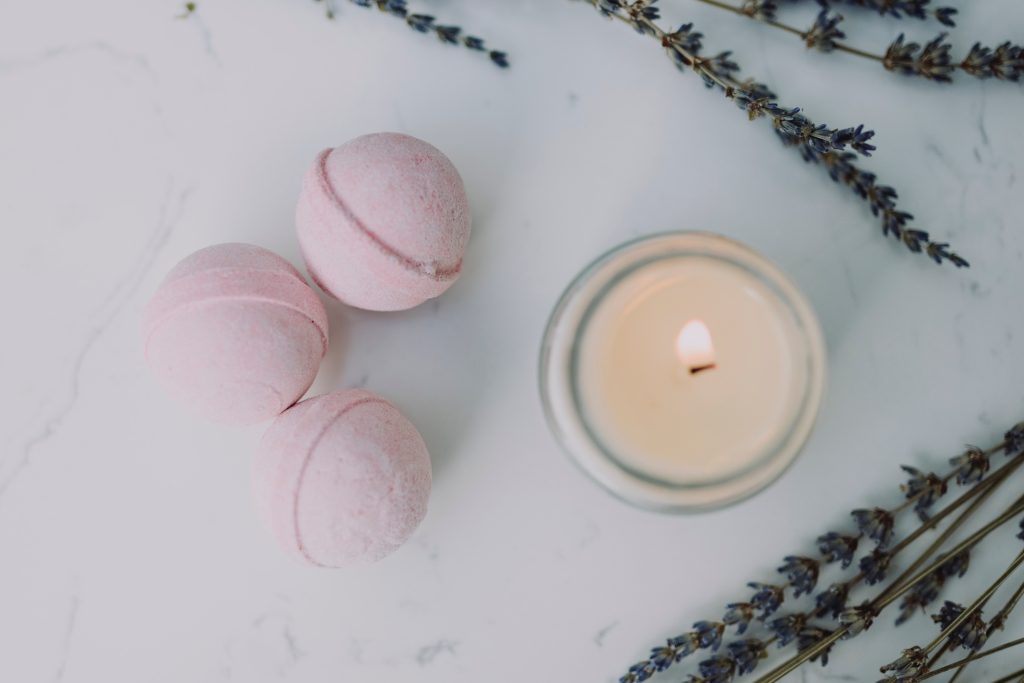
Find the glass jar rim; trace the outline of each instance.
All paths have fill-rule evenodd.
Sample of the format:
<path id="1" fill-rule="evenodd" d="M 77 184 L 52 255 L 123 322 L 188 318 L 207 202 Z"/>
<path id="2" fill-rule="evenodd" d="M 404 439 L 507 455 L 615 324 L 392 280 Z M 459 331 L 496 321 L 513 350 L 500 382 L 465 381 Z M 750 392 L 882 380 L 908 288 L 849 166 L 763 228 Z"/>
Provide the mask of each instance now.
<path id="1" fill-rule="evenodd" d="M 608 250 L 589 263 L 566 287 L 549 317 L 541 347 L 539 370 L 541 401 L 548 425 L 563 450 L 589 477 L 617 497 L 638 506 L 662 511 L 683 512 L 711 509 L 737 502 L 762 490 L 784 472 L 799 454 L 813 427 L 824 390 L 825 372 L 824 338 L 812 307 L 794 283 L 774 264 L 745 244 L 711 232 L 673 231 L 638 237 Z M 796 330 L 806 347 L 806 374 L 799 401 L 790 424 L 782 428 L 780 438 L 746 466 L 717 479 L 681 483 L 664 480 L 630 467 L 609 450 L 588 422 L 578 398 L 576 359 L 588 317 L 617 283 L 652 262 L 697 255 L 738 266 L 762 282 L 791 316 Z"/>

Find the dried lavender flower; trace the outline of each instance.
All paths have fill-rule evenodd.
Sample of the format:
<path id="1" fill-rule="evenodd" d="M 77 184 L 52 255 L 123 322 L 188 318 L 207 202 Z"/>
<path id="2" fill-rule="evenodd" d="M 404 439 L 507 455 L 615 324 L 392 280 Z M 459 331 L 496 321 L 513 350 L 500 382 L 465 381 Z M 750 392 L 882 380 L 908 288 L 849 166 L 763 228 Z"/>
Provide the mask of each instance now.
<path id="1" fill-rule="evenodd" d="M 724 655 L 717 655 L 709 659 L 702 661 L 698 666 L 699 673 L 704 683 L 729 683 L 735 675 L 736 671 L 736 662 L 731 656 Z"/>
<path id="2" fill-rule="evenodd" d="M 677 660 L 699 650 L 700 644 L 699 634 L 693 632 L 689 632 L 673 637 L 667 641 L 668 646 L 672 647 L 676 652 Z"/>
<path id="3" fill-rule="evenodd" d="M 807 616 L 801 613 L 794 613 L 772 620 L 768 625 L 769 629 L 777 639 L 778 647 L 784 647 L 796 639 L 806 626 Z"/>
<path id="4" fill-rule="evenodd" d="M 668 645 L 676 649 L 679 655 L 684 656 L 688 655 L 698 650 L 700 646 L 700 641 L 699 634 L 693 631 L 675 636 L 667 641 Z"/>
<path id="5" fill-rule="evenodd" d="M 696 54 L 701 50 L 703 34 L 693 30 L 693 23 L 683 23 L 676 30 L 665 34 L 663 38 L 663 46 L 670 50 L 670 55 L 677 65 L 689 66 L 683 60 L 683 56 L 679 51 Z"/>
<path id="6" fill-rule="evenodd" d="M 970 550 L 966 549 L 951 557 L 945 562 L 916 583 L 903 597 L 899 606 L 900 612 L 895 622 L 897 626 L 907 621 L 916 613 L 923 610 L 938 597 L 947 580 L 953 578 L 961 578 L 966 574 L 970 561 Z"/>
<path id="7" fill-rule="evenodd" d="M 847 5 L 857 6 L 876 11 L 879 15 L 892 17 L 897 19 L 908 17 L 924 20 L 930 15 L 943 24 L 951 27 L 955 25 L 952 18 L 957 12 L 956 8 L 947 7 L 929 8 L 930 0 L 844 0 Z M 819 4 L 827 7 L 839 0 L 818 0 Z"/>
<path id="8" fill-rule="evenodd" d="M 920 580 L 903 596 L 899 607 L 900 611 L 894 625 L 900 626 L 937 598 L 945 581 L 945 577 L 938 571 L 933 571 Z"/>
<path id="9" fill-rule="evenodd" d="M 881 581 L 885 578 L 888 567 L 892 560 L 892 554 L 888 552 L 875 548 L 871 553 L 861 558 L 859 565 L 860 570 L 864 576 L 864 578 L 869 585 L 873 585 Z"/>
<path id="10" fill-rule="evenodd" d="M 854 638 L 871 626 L 876 615 L 876 611 L 870 602 L 865 601 L 860 605 L 846 609 L 839 617 L 840 624 L 846 629 L 842 637 L 844 639 Z"/>
<path id="11" fill-rule="evenodd" d="M 891 679 L 902 680 L 912 679 L 922 673 L 928 662 L 928 653 L 918 646 L 914 646 L 904 650 L 898 659 L 880 668 L 881 673 L 887 673 Z"/>
<path id="12" fill-rule="evenodd" d="M 987 625 L 978 614 L 974 614 L 960 627 L 955 631 L 951 638 L 962 647 L 971 651 L 977 651 L 984 645 L 987 640 Z"/>
<path id="13" fill-rule="evenodd" d="M 669 640 L 666 645 L 652 649 L 650 654 L 648 660 L 642 663 L 645 668 L 648 665 L 653 665 L 655 671 L 663 671 L 673 664 L 678 662 L 693 650 L 683 650 L 679 649 L 673 645 L 673 641 Z"/>
<path id="14" fill-rule="evenodd" d="M 892 539 L 894 522 L 894 516 L 888 511 L 877 507 L 872 509 L 860 509 L 852 511 L 851 513 L 861 533 L 875 541 L 879 548 L 885 548 Z"/>
<path id="15" fill-rule="evenodd" d="M 779 572 L 785 575 L 789 584 L 794 590 L 794 598 L 813 592 L 817 582 L 819 573 L 819 563 L 811 558 L 796 556 L 788 556 L 784 558 L 785 564 L 778 568 Z"/>
<path id="16" fill-rule="evenodd" d="M 471 50 L 485 53 L 492 63 L 502 68 L 509 67 L 508 55 L 502 51 L 487 49 L 483 40 L 479 37 L 463 34 L 461 27 L 438 23 L 433 15 L 410 12 L 406 0 L 348 0 L 351 4 L 365 8 L 375 8 L 386 14 L 403 19 L 412 30 L 423 34 L 432 33 L 443 43 L 463 46 Z M 325 4 L 327 17 L 333 19 L 337 15 L 335 0 L 315 0 Z"/>
<path id="17" fill-rule="evenodd" d="M 859 537 L 840 534 L 835 532 L 828 532 L 817 539 L 818 547 L 826 563 L 840 562 L 843 569 L 848 568 L 853 561 L 859 541 Z"/>
<path id="18" fill-rule="evenodd" d="M 971 554 L 969 549 L 965 549 L 950 558 L 937 569 L 946 579 L 953 578 L 962 578 L 966 573 L 969 567 Z"/>
<path id="19" fill-rule="evenodd" d="M 987 626 L 981 615 L 981 610 L 977 609 L 967 619 L 950 634 L 949 641 L 953 647 L 960 647 L 973 651 L 980 649 L 987 639 Z M 944 632 L 965 610 L 963 606 L 951 601 L 946 601 L 939 612 L 932 616 L 933 621 L 939 624 Z"/>
<path id="20" fill-rule="evenodd" d="M 725 624 L 720 622 L 702 621 L 694 623 L 693 627 L 698 639 L 698 648 L 705 649 L 717 650 L 721 644 L 723 635 L 725 628 Z"/>
<path id="21" fill-rule="evenodd" d="M 727 647 L 729 654 L 735 662 L 736 673 L 741 675 L 752 672 L 761 660 L 767 656 L 767 647 L 761 640 L 753 638 L 748 638 L 743 640 L 730 643 Z"/>
<path id="22" fill-rule="evenodd" d="M 818 14 L 812 26 L 802 34 L 807 48 L 825 52 L 831 52 L 836 48 L 837 42 L 845 38 L 845 33 L 838 28 L 843 19 L 842 15 L 823 9 Z"/>
<path id="23" fill-rule="evenodd" d="M 947 34 L 941 33 L 923 46 L 914 42 L 904 42 L 904 34 L 901 33 L 888 47 L 883 59 L 883 66 L 888 70 L 910 75 L 917 75 L 933 81 L 948 83 L 952 81 L 950 75 L 955 69 L 950 56 L 951 44 L 945 41 Z"/>
<path id="24" fill-rule="evenodd" d="M 774 585 L 752 582 L 747 585 L 756 591 L 749 602 L 753 607 L 761 612 L 758 616 L 759 619 L 764 620 L 778 610 L 784 600 L 784 592 L 783 587 Z"/>
<path id="25" fill-rule="evenodd" d="M 970 445 L 962 454 L 950 460 L 950 464 L 957 468 L 956 475 L 956 481 L 957 485 L 972 484 L 981 480 L 990 468 L 990 459 L 987 453 L 976 447 Z"/>
<path id="26" fill-rule="evenodd" d="M 994 49 L 989 75 L 1002 80 L 1017 82 L 1024 78 L 1024 47 L 1005 42 Z"/>
<path id="27" fill-rule="evenodd" d="M 737 628 L 736 633 L 742 635 L 747 629 L 754 616 L 754 606 L 749 603 L 732 603 L 727 605 L 727 610 L 723 616 L 722 622 L 728 626 L 735 625 Z"/>
<path id="28" fill-rule="evenodd" d="M 959 12 L 957 9 L 949 7 L 943 7 L 935 9 L 934 14 L 935 18 L 942 24 L 948 27 L 955 27 L 955 21 L 952 17 Z"/>
<path id="29" fill-rule="evenodd" d="M 915 500 L 914 510 L 918 515 L 922 522 L 927 521 L 929 517 L 928 511 L 940 497 L 947 492 L 947 481 L 933 473 L 926 474 L 915 468 L 908 466 L 902 466 L 902 469 L 910 475 L 909 480 L 901 486 L 901 490 L 905 492 L 906 498 Z"/>
<path id="30" fill-rule="evenodd" d="M 650 662 L 645 660 L 637 663 L 631 666 L 626 674 L 619 679 L 619 683 L 641 683 L 650 679 L 657 671 Z"/>
<path id="31" fill-rule="evenodd" d="M 1004 434 L 1004 451 L 1007 455 L 1011 455 L 1020 451 L 1024 445 L 1024 422 L 1019 422 Z"/>
<path id="32" fill-rule="evenodd" d="M 701 649 L 717 650 L 721 644 L 726 624 L 721 622 L 699 621 L 693 625 L 694 630 L 668 639 L 665 644 L 651 649 L 648 658 L 636 663 L 619 679 L 619 683 L 639 683 L 648 679 L 655 673 L 663 671 L 684 658 Z"/>
<path id="33" fill-rule="evenodd" d="M 962 605 L 946 600 L 938 613 L 932 616 L 933 621 L 939 624 L 941 629 L 945 630 L 952 622 L 962 614 L 965 608 Z"/>
<path id="34" fill-rule="evenodd" d="M 778 4 L 776 0 L 744 0 L 742 7 L 742 12 L 746 15 L 752 18 L 771 20 L 775 19 L 778 8 Z"/>
<path id="35" fill-rule="evenodd" d="M 981 79 L 992 78 L 1010 81 L 1019 81 L 1024 74 L 1024 48 L 1006 41 L 994 49 L 982 45 L 976 42 L 963 60 L 956 66 L 967 74 Z"/>
<path id="36" fill-rule="evenodd" d="M 833 618 L 838 618 L 846 608 L 849 590 L 849 584 L 845 582 L 838 582 L 833 584 L 827 589 L 816 596 L 816 611 L 820 616 L 829 615 Z"/>
<path id="37" fill-rule="evenodd" d="M 962 62 L 960 67 L 970 74 L 980 78 L 985 78 L 994 75 L 992 71 L 993 54 L 991 49 L 976 42 Z"/>
<path id="38" fill-rule="evenodd" d="M 798 636 L 797 643 L 797 651 L 801 653 L 814 647 L 827 638 L 832 635 L 832 631 L 815 626 L 811 626 L 802 630 Z M 819 653 L 810 658 L 811 663 L 820 658 L 823 666 L 827 665 L 829 653 L 831 652 L 832 646 L 830 645 Z"/>

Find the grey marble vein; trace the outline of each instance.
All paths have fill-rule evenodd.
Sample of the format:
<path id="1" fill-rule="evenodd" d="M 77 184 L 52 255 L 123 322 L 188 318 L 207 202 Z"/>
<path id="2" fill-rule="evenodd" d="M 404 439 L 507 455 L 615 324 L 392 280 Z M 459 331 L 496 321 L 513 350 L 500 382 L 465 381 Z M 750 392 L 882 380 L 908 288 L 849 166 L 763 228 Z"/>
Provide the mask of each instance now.
<path id="1" fill-rule="evenodd" d="M 458 642 L 450 639 L 442 639 L 424 646 L 420 648 L 415 657 L 417 664 L 422 667 L 432 664 L 437 658 L 443 655 L 447 655 L 453 657 L 457 656 L 457 652 Z"/>
<path id="2" fill-rule="evenodd" d="M 52 679 L 54 683 L 58 683 L 64 679 L 67 668 L 71 650 L 71 646 L 77 623 L 80 601 L 78 594 L 72 597 L 61 645 L 57 668 Z"/>
<path id="3" fill-rule="evenodd" d="M 30 465 L 37 450 L 59 431 L 60 427 L 77 404 L 79 398 L 82 368 L 94 346 L 130 300 L 145 277 L 182 216 L 192 188 L 177 189 L 173 178 L 167 180 L 164 198 L 159 209 L 154 228 L 149 239 L 127 272 L 118 279 L 108 294 L 98 306 L 98 313 L 78 343 L 78 349 L 73 358 L 65 391 L 59 397 L 56 404 L 22 443 L 18 453 L 0 476 L 0 499 Z"/>
<path id="4" fill-rule="evenodd" d="M 103 41 L 94 41 L 85 43 L 58 46 L 46 49 L 36 54 L 16 59 L 0 60 L 0 73 L 10 72 L 21 69 L 35 67 L 57 59 L 72 57 L 91 52 L 104 55 L 118 62 L 129 65 L 141 72 L 154 84 L 159 84 L 159 77 L 156 71 L 145 54 L 123 50 Z"/>
<path id="5" fill-rule="evenodd" d="M 610 632 L 618 626 L 619 622 L 616 620 L 599 630 L 593 637 L 594 644 L 599 648 L 603 647 L 606 639 Z"/>

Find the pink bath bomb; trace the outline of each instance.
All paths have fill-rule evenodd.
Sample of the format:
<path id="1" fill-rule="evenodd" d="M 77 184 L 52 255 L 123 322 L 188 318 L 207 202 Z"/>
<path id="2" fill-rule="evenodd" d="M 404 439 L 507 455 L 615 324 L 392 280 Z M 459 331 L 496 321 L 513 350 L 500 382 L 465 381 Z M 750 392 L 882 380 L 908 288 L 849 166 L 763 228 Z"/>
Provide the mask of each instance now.
<path id="1" fill-rule="evenodd" d="M 289 262 L 265 249 L 253 245 L 232 243 L 207 247 L 187 257 L 171 270 L 145 310 L 143 329 L 146 360 L 162 385 L 177 399 L 200 414 L 214 420 L 234 424 L 250 424 L 276 416 L 297 401 L 311 385 L 328 344 L 328 321 L 322 301 Z"/>
<path id="2" fill-rule="evenodd" d="M 326 292 L 352 306 L 371 310 L 386 311 L 407 309 L 440 295 L 458 279 L 471 227 L 470 212 L 462 180 L 449 158 L 428 143 L 410 136 L 396 133 L 379 133 L 359 137 L 336 148 L 322 151 L 305 177 L 296 212 L 297 233 L 307 267 L 314 281 Z"/>
<path id="3" fill-rule="evenodd" d="M 261 517 L 285 551 L 305 563 L 328 568 L 376 561 L 395 551 L 409 538 L 426 513 L 431 484 L 431 462 L 426 446 L 417 429 L 390 402 L 366 390 L 348 390 L 303 400 L 276 419 L 265 434 L 252 467 L 253 492 Z"/>

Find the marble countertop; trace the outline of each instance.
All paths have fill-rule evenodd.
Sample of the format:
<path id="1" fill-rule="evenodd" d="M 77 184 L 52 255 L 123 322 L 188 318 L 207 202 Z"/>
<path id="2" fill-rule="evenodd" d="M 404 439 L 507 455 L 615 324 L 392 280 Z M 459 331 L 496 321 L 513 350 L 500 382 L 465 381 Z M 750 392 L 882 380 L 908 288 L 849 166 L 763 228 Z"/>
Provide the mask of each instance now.
<path id="1" fill-rule="evenodd" d="M 421 8 L 470 28 L 510 53 L 514 67 L 502 72 L 475 55 L 415 34 L 391 18 L 343 2 L 333 23 L 314 2 L 200 0 L 196 15 L 179 21 L 180 2 L 100 1 L 8 4 L 0 10 L 0 207 L 4 325 L 0 479 L 0 680 L 7 682 L 190 681 L 610 681 L 650 646 L 746 595 L 746 581 L 770 578 L 783 554 L 811 550 L 817 534 L 842 524 L 851 507 L 897 500 L 900 463 L 939 467 L 965 443 L 990 444 L 1024 415 L 1024 230 L 1024 90 L 1016 85 L 966 80 L 943 86 L 896 77 L 852 56 L 806 54 L 794 39 L 687 0 L 664 2 L 670 20 L 690 17 L 705 33 L 708 50 L 732 49 L 740 64 L 819 120 L 875 128 L 879 150 L 865 165 L 896 188 L 919 222 L 971 260 L 969 271 L 937 266 L 885 240 L 864 204 L 778 144 L 764 122 L 746 123 L 743 113 L 667 63 L 657 46 L 572 1 L 422 0 Z M 408 132 L 443 148 L 466 178 L 475 227 L 463 277 L 444 297 L 407 313 L 374 315 L 331 304 L 332 349 L 311 392 L 363 385 L 392 398 L 422 430 L 434 458 L 435 487 L 428 517 L 407 547 L 378 565 L 343 572 L 304 569 L 280 553 L 257 523 L 248 493 L 248 460 L 263 430 L 209 426 L 162 395 L 143 364 L 139 332 L 141 308 L 172 264 L 199 247 L 226 240 L 259 243 L 301 264 L 291 222 L 302 172 L 320 149 L 378 129 Z M 666 516 L 633 509 L 598 490 L 559 452 L 542 419 L 535 374 L 545 317 L 568 280 L 596 254 L 632 236 L 672 229 L 708 229 L 746 241 L 784 267 L 806 291 L 822 320 L 829 351 L 830 384 L 817 428 L 799 462 L 767 491 L 737 506 L 701 516 Z M 957 48 L 1024 37 L 1024 11 L 1012 0 L 972 5 L 955 32 Z M 870 682 L 894 653 L 893 641 L 869 632 L 864 650 L 838 652 L 829 667 L 804 674 Z M 852 25 L 863 44 L 884 45 L 899 29 L 926 40 L 935 26 L 857 16 Z M 905 632 L 908 645 L 932 633 L 921 618 Z"/>

